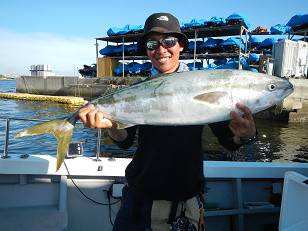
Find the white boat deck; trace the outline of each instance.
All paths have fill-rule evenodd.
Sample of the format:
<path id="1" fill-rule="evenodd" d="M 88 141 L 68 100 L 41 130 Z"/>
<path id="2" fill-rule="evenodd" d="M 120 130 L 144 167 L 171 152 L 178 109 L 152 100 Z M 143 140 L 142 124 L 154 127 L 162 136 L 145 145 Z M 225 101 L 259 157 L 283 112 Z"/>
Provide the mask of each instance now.
<path id="1" fill-rule="evenodd" d="M 125 168 L 132 159 L 116 158 L 101 158 L 97 162 L 95 157 L 78 157 L 65 160 L 69 173 L 63 164 L 56 173 L 56 157 L 48 155 L 33 155 L 25 159 L 12 154 L 9 159 L 0 159 L 0 230 L 12 231 L 23 230 L 21 231 L 60 230 L 79 231 L 88 230 L 91 226 L 91 231 L 106 230 L 111 230 L 108 206 L 102 206 L 93 203 L 80 194 L 74 183 L 89 197 L 104 203 L 108 203 L 108 198 L 106 193 L 115 182 L 124 182 Z M 280 208 L 271 204 L 270 197 L 275 193 L 281 193 L 285 172 L 292 171 L 308 176 L 308 163 L 279 163 L 245 162 L 204 161 L 204 173 L 206 181 L 206 201 L 210 204 L 215 204 L 215 208 L 205 212 L 207 230 L 224 231 L 232 230 L 243 231 L 262 231 L 267 224 L 278 223 Z M 111 216 L 113 220 L 119 204 L 112 206 L 113 212 Z M 47 222 L 42 222 L 41 219 L 53 219 L 54 228 Z M 248 203 L 262 204 L 263 206 L 247 207 Z M 113 203 L 118 199 L 112 198 Z M 13 221 L 18 218 L 18 222 Z"/>

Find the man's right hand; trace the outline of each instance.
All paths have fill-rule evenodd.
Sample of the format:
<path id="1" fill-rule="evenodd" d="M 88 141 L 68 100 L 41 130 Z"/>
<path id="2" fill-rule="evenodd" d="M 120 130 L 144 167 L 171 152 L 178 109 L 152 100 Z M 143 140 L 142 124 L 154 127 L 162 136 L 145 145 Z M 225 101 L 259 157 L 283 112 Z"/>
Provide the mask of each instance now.
<path id="1" fill-rule="evenodd" d="M 104 113 L 96 110 L 94 105 L 93 104 L 89 104 L 79 110 L 79 117 L 86 127 L 93 128 L 100 128 L 107 129 L 109 136 L 114 140 L 120 142 L 126 139 L 127 137 L 127 131 L 124 129 L 117 130 L 117 124 L 108 119 L 104 117 Z"/>
<path id="2" fill-rule="evenodd" d="M 116 128 L 117 125 L 112 122 L 111 120 L 104 118 L 104 113 L 102 112 L 98 112 L 93 104 L 90 104 L 84 107 L 79 110 L 79 117 L 86 127 L 93 128 Z"/>

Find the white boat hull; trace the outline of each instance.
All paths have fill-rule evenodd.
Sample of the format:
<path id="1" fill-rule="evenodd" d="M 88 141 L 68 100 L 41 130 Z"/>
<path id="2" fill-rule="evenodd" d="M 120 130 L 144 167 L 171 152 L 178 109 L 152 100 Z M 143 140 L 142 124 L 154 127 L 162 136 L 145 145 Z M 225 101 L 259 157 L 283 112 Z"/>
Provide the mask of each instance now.
<path id="1" fill-rule="evenodd" d="M 79 192 L 74 183 L 89 197 L 99 202 L 108 204 L 107 192 L 115 182 L 125 183 L 125 169 L 131 159 L 117 158 L 100 158 L 100 161 L 95 161 L 95 158 L 81 157 L 65 160 L 69 173 L 63 164 L 59 171 L 55 172 L 56 160 L 55 156 L 45 155 L 34 155 L 24 159 L 16 155 L 6 159 L 0 159 L 0 222 L 0 230 L 15 231 L 22 225 L 23 231 L 56 230 L 63 230 L 78 231 L 88 230 L 95 231 L 112 229 L 109 219 L 109 211 L 108 206 L 98 205 L 88 200 Z M 206 203 L 212 208 L 205 211 L 207 230 L 223 231 L 232 230 L 262 230 L 267 226 L 278 223 L 280 208 L 272 204 L 271 195 L 282 193 L 283 178 L 286 171 L 295 171 L 308 177 L 308 163 L 277 163 L 243 162 L 204 161 L 204 172 L 206 183 Z M 54 220 L 54 224 L 58 224 L 57 229 L 52 228 L 43 222 L 42 216 L 45 212 L 48 219 Z M 112 208 L 111 219 L 114 220 L 116 212 L 121 204 L 117 202 Z M 11 221 L 14 216 L 19 218 L 19 223 Z M 53 213 L 47 214 L 49 208 L 53 208 Z M 119 200 L 111 198 L 111 203 Z"/>

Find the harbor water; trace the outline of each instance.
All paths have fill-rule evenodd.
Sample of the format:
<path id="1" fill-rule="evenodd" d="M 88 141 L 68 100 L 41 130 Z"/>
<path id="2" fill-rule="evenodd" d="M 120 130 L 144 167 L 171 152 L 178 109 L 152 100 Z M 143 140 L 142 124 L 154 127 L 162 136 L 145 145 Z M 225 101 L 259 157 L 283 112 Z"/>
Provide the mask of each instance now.
<path id="1" fill-rule="evenodd" d="M 220 146 L 208 127 L 205 126 L 203 138 L 204 158 L 208 160 L 258 161 L 293 162 L 308 162 L 308 123 L 283 123 L 275 121 L 263 120 L 256 120 L 259 135 L 259 139 L 256 144 L 250 146 L 242 147 L 238 152 L 229 152 Z M 36 102 L 5 99 L 0 99 L 0 118 L 4 118 L 11 117 L 16 118 L 48 120 L 65 117 L 77 109 L 64 105 L 46 102 Z M 32 121 L 10 120 L 10 136 L 8 148 L 9 155 L 32 154 L 56 154 L 56 143 L 55 138 L 50 135 L 45 135 L 15 139 L 14 135 L 17 131 L 35 124 L 36 122 Z M 86 128 L 80 123 L 76 125 L 72 141 L 75 142 L 82 142 L 85 156 L 93 156 L 96 152 L 96 138 L 97 130 Z M 107 154 L 114 153 L 115 156 L 123 156 L 131 155 L 134 151 L 123 152 L 118 149 L 115 149 L 113 145 L 102 143 L 101 152 Z M 15 92 L 15 80 L 0 80 L 0 92 Z M 4 149 L 6 120 L 0 119 L 0 152 L 1 156 Z"/>

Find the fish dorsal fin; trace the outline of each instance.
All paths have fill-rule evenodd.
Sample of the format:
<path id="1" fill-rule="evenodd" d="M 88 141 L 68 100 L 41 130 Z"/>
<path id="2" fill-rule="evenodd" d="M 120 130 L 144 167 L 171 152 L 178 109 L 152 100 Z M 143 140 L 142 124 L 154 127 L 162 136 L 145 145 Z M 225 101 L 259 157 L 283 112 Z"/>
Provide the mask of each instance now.
<path id="1" fill-rule="evenodd" d="M 130 124 L 122 122 L 116 121 L 115 122 L 117 125 L 117 129 L 123 129 L 134 126 L 136 124 Z"/>
<path id="2" fill-rule="evenodd" d="M 205 102 L 211 104 L 218 104 L 219 99 L 225 97 L 228 93 L 224 91 L 216 91 L 214 92 L 209 92 L 195 96 L 194 95 L 194 99 L 200 101 Z"/>

